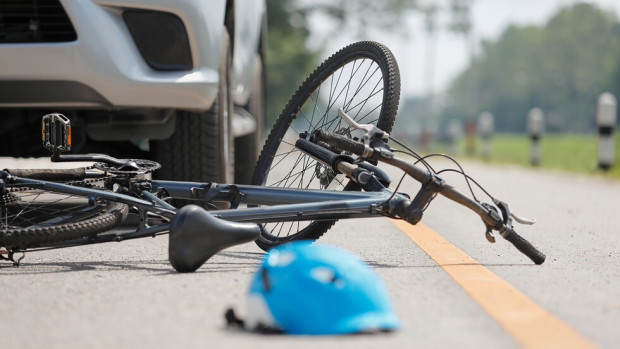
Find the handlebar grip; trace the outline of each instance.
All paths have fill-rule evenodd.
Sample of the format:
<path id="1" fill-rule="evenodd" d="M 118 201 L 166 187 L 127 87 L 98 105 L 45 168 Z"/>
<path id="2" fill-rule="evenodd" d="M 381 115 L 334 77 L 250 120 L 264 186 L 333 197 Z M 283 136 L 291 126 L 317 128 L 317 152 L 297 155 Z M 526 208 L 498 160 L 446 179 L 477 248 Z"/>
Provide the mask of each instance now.
<path id="1" fill-rule="evenodd" d="M 306 153 L 310 155 L 321 162 L 332 167 L 335 161 L 339 156 L 331 151 L 327 149 L 300 137 L 296 142 L 295 146 Z"/>
<path id="2" fill-rule="evenodd" d="M 540 265 L 545 261 L 546 256 L 525 239 L 512 230 L 509 234 L 504 236 L 505 239 L 510 242 L 520 251 L 532 260 L 535 264 Z"/>
<path id="3" fill-rule="evenodd" d="M 320 129 L 315 131 L 314 132 L 314 136 L 317 141 L 321 141 L 339 149 L 350 152 L 357 155 L 363 155 L 365 148 L 364 144 L 342 135 L 331 133 Z"/>

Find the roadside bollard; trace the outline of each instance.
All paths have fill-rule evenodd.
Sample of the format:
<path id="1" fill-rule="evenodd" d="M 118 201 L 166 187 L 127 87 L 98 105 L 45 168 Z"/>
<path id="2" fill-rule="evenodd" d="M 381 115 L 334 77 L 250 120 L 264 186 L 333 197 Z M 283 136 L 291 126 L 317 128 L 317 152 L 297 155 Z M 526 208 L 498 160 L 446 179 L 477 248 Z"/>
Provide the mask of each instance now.
<path id="1" fill-rule="evenodd" d="M 528 121 L 527 125 L 528 131 L 532 140 L 532 144 L 530 156 L 530 161 L 532 165 L 536 166 L 540 164 L 540 148 L 539 141 L 544 131 L 544 115 L 542 110 L 538 108 L 534 108 L 529 111 L 528 117 Z"/>
<path id="2" fill-rule="evenodd" d="M 598 129 L 598 167 L 603 170 L 608 170 L 613 166 L 615 153 L 614 155 L 615 141 L 613 135 L 617 117 L 617 105 L 616 98 L 610 92 L 605 92 L 599 96 L 598 101 L 596 115 L 596 121 Z"/>
<path id="3" fill-rule="evenodd" d="M 489 112 L 484 112 L 479 115 L 478 121 L 478 125 L 480 134 L 482 140 L 481 151 L 483 158 L 487 159 L 490 158 L 491 148 L 490 142 L 494 127 L 494 120 L 493 115 Z"/>
<path id="4" fill-rule="evenodd" d="M 437 133 L 438 127 L 437 122 L 433 120 L 429 119 L 425 123 L 422 129 L 422 133 L 420 138 L 421 146 L 424 151 L 429 152 L 433 149 L 435 137 Z"/>
<path id="5" fill-rule="evenodd" d="M 473 121 L 468 121 L 465 123 L 466 143 L 466 153 L 471 156 L 475 154 L 476 142 L 476 123 Z"/>
<path id="6" fill-rule="evenodd" d="M 454 119 L 449 122 L 447 131 L 448 135 L 449 143 L 449 152 L 452 154 L 458 154 L 458 142 L 461 137 L 463 132 L 461 121 Z"/>

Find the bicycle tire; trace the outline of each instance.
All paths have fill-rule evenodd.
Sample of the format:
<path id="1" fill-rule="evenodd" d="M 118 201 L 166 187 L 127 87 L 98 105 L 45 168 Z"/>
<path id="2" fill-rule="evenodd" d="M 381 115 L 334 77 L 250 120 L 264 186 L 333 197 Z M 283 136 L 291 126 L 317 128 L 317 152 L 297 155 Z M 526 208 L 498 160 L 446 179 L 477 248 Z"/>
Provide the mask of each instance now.
<path id="1" fill-rule="evenodd" d="M 366 41 L 352 44 L 335 53 L 321 64 L 300 86 L 282 111 L 268 137 L 259 157 L 252 180 L 253 185 L 323 189 L 332 189 L 335 183 L 338 190 L 360 190 L 354 182 L 336 184 L 338 180 L 330 170 L 301 152 L 286 160 L 295 150 L 294 146 L 295 140 L 286 140 L 287 136 L 294 137 L 306 131 L 311 132 L 315 129 L 319 128 L 353 137 L 355 133 L 337 114 L 338 108 L 342 108 L 359 123 L 372 123 L 384 131 L 390 132 L 396 116 L 400 94 L 400 77 L 397 63 L 391 51 L 385 46 L 375 42 Z M 261 225 L 261 235 L 256 241 L 257 245 L 264 250 L 285 242 L 296 240 L 316 240 L 332 227 L 337 220 L 305 222 L 303 228 L 300 222 L 277 223 Z M 283 178 L 275 174 L 277 166 L 284 167 L 283 163 L 294 166 Z M 315 172 L 304 177 L 309 170 Z M 325 93 L 328 94 L 326 104 L 324 100 Z"/>
<path id="2" fill-rule="evenodd" d="M 124 220 L 128 213 L 128 205 L 106 200 L 98 200 L 94 202 L 86 196 L 72 195 L 45 190 L 32 188 L 6 186 L 3 191 L 0 187 L 0 246 L 12 250 L 23 250 L 29 248 L 40 247 L 48 244 L 93 236 L 99 233 L 107 231 L 119 225 Z"/>

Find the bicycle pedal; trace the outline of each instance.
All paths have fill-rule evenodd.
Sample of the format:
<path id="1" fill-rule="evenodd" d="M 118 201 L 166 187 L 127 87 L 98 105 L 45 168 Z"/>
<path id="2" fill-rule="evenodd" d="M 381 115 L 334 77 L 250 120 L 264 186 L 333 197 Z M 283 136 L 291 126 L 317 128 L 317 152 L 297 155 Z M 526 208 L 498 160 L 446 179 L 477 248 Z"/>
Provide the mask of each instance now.
<path id="1" fill-rule="evenodd" d="M 62 152 L 68 152 L 71 148 L 71 131 L 70 120 L 64 115 L 56 113 L 53 113 L 42 116 L 42 137 L 43 147 L 56 155 Z"/>

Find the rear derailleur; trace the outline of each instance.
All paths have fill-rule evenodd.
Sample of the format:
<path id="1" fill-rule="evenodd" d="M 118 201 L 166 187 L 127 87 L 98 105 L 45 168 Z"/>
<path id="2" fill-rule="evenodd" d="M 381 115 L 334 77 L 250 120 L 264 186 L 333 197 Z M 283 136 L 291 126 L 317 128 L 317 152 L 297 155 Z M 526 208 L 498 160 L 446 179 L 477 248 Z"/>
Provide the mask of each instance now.
<path id="1" fill-rule="evenodd" d="M 20 261 L 25 257 L 24 253 L 20 251 L 8 250 L 6 248 L 2 247 L 1 249 L 0 247 L 0 260 L 4 260 L 12 262 L 14 266 L 18 267 L 20 265 Z M 17 260 L 13 259 L 16 252 L 20 252 L 23 254 Z"/>

